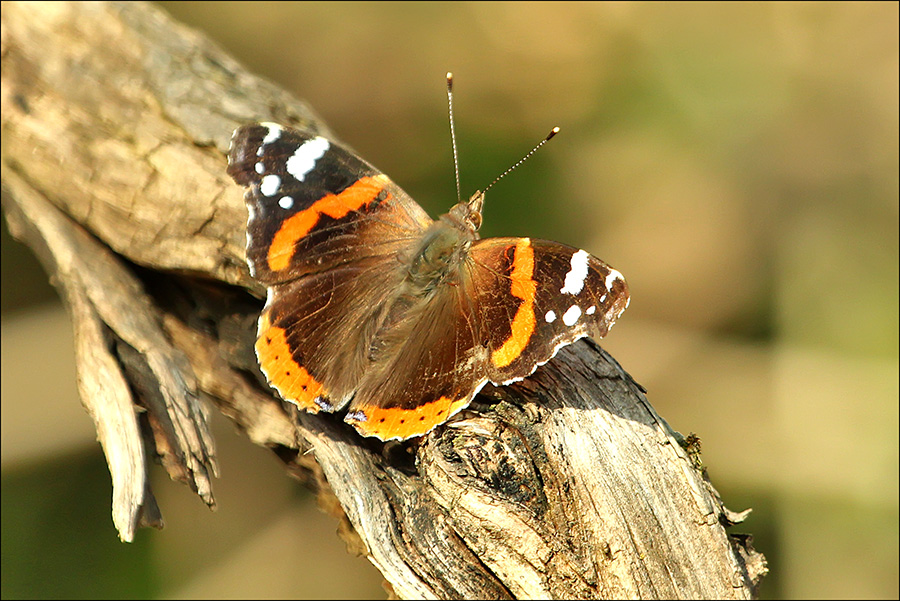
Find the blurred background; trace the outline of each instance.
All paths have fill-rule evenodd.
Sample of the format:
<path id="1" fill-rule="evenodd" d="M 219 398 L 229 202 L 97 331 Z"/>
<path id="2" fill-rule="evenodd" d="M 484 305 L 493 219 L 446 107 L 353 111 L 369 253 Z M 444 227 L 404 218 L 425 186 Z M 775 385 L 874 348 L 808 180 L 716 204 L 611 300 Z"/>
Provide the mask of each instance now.
<path id="1" fill-rule="evenodd" d="M 308 101 L 342 139 L 400 184 L 434 216 L 449 209 L 456 197 L 443 76 L 453 70 L 463 196 L 483 187 L 558 125 L 562 134 L 490 192 L 482 235 L 526 235 L 563 241 L 586 249 L 619 269 L 629 281 L 633 302 L 603 344 L 647 390 L 650 402 L 676 430 L 701 436 L 704 464 L 730 510 L 755 510 L 735 531 L 751 533 L 772 570 L 761 586 L 762 598 L 898 598 L 898 3 L 268 3 L 160 2 L 173 17 L 205 32 L 246 65 Z M 37 261 L 2 231 L 2 597 L 300 597 L 305 598 L 384 597 L 379 573 L 363 558 L 350 556 L 334 533 L 337 525 L 268 453 L 239 436 L 223 417 L 215 421 L 221 468 L 215 513 L 156 468 L 154 486 L 168 526 L 162 531 L 141 531 L 132 545 L 119 543 L 110 516 L 110 479 L 90 421 L 76 398 L 70 323 Z"/>

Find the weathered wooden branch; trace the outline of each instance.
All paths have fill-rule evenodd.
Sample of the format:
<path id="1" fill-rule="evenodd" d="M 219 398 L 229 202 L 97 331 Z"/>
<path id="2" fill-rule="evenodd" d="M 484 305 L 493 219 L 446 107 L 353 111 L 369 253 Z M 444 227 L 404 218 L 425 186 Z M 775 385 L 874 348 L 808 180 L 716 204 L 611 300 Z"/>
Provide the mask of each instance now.
<path id="1" fill-rule="evenodd" d="M 2 15 L 2 158 L 3 204 L 12 232 L 35 250 L 65 298 L 74 322 L 80 394 L 95 423 L 114 478 L 113 516 L 122 538 L 131 541 L 136 526 L 162 524 L 146 478 L 148 455 L 159 456 L 168 472 L 213 505 L 210 476 L 216 473 L 215 453 L 204 415 L 208 402 L 233 420 L 254 442 L 274 449 L 292 473 L 305 477 L 324 496 L 335 495 L 346 529 L 401 597 L 748 598 L 765 570 L 765 560 L 740 536 L 729 536 L 724 528 L 742 517 L 730 513 L 670 428 L 652 409 L 639 386 L 599 346 L 586 341 L 569 347 L 524 383 L 487 390 L 461 418 L 412 443 L 384 443 L 362 438 L 334 417 L 298 414 L 278 401 L 260 379 L 252 349 L 255 325 L 262 289 L 249 278 L 243 257 L 245 213 L 241 190 L 225 174 L 225 153 L 233 128 L 251 120 L 269 120 L 324 132 L 327 128 L 303 103 L 247 72 L 205 38 L 173 22 L 156 8 L 140 3 L 5 3 Z"/>

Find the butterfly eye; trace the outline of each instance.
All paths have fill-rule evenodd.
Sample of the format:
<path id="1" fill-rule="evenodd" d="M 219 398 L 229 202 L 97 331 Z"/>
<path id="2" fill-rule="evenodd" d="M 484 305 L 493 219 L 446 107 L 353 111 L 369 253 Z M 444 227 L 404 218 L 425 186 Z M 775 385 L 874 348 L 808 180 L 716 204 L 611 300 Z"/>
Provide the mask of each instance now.
<path id="1" fill-rule="evenodd" d="M 480 229 L 482 222 L 482 214 L 479 212 L 475 212 L 470 214 L 470 220 L 472 227 L 476 230 Z"/>

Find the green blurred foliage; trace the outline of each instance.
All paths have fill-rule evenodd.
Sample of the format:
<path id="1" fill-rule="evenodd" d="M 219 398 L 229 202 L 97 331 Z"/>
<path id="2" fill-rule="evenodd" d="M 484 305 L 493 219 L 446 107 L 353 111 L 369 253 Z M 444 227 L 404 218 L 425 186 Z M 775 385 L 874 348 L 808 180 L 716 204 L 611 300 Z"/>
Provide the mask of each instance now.
<path id="1" fill-rule="evenodd" d="M 92 599 L 147 598 L 157 596 L 161 589 L 160 575 L 154 570 L 153 540 L 143 537 L 127 547 L 119 541 L 109 515 L 112 488 L 105 459 L 98 448 L 89 452 L 70 455 L 13 470 L 4 470 L 0 492 L 2 503 L 2 555 L 3 559 L 2 598 L 73 598 Z"/>

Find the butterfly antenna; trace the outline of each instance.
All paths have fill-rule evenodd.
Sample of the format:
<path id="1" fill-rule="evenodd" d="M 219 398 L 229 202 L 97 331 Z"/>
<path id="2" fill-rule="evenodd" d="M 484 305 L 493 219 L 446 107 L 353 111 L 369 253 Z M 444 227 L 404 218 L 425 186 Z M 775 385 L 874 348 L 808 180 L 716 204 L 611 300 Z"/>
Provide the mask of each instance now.
<path id="1" fill-rule="evenodd" d="M 461 193 L 459 173 L 458 158 L 453 111 L 453 99 L 452 88 L 453 74 L 449 71 L 446 76 L 450 126 L 451 138 L 454 162 L 454 168 L 456 181 L 457 195 L 457 201 L 461 203 Z"/>
<path id="2" fill-rule="evenodd" d="M 560 127 L 554 127 L 548 135 L 539 143 L 517 162 L 500 175 L 484 189 L 483 193 L 485 193 L 504 177 L 523 163 L 535 153 L 539 149 L 560 131 Z"/>

